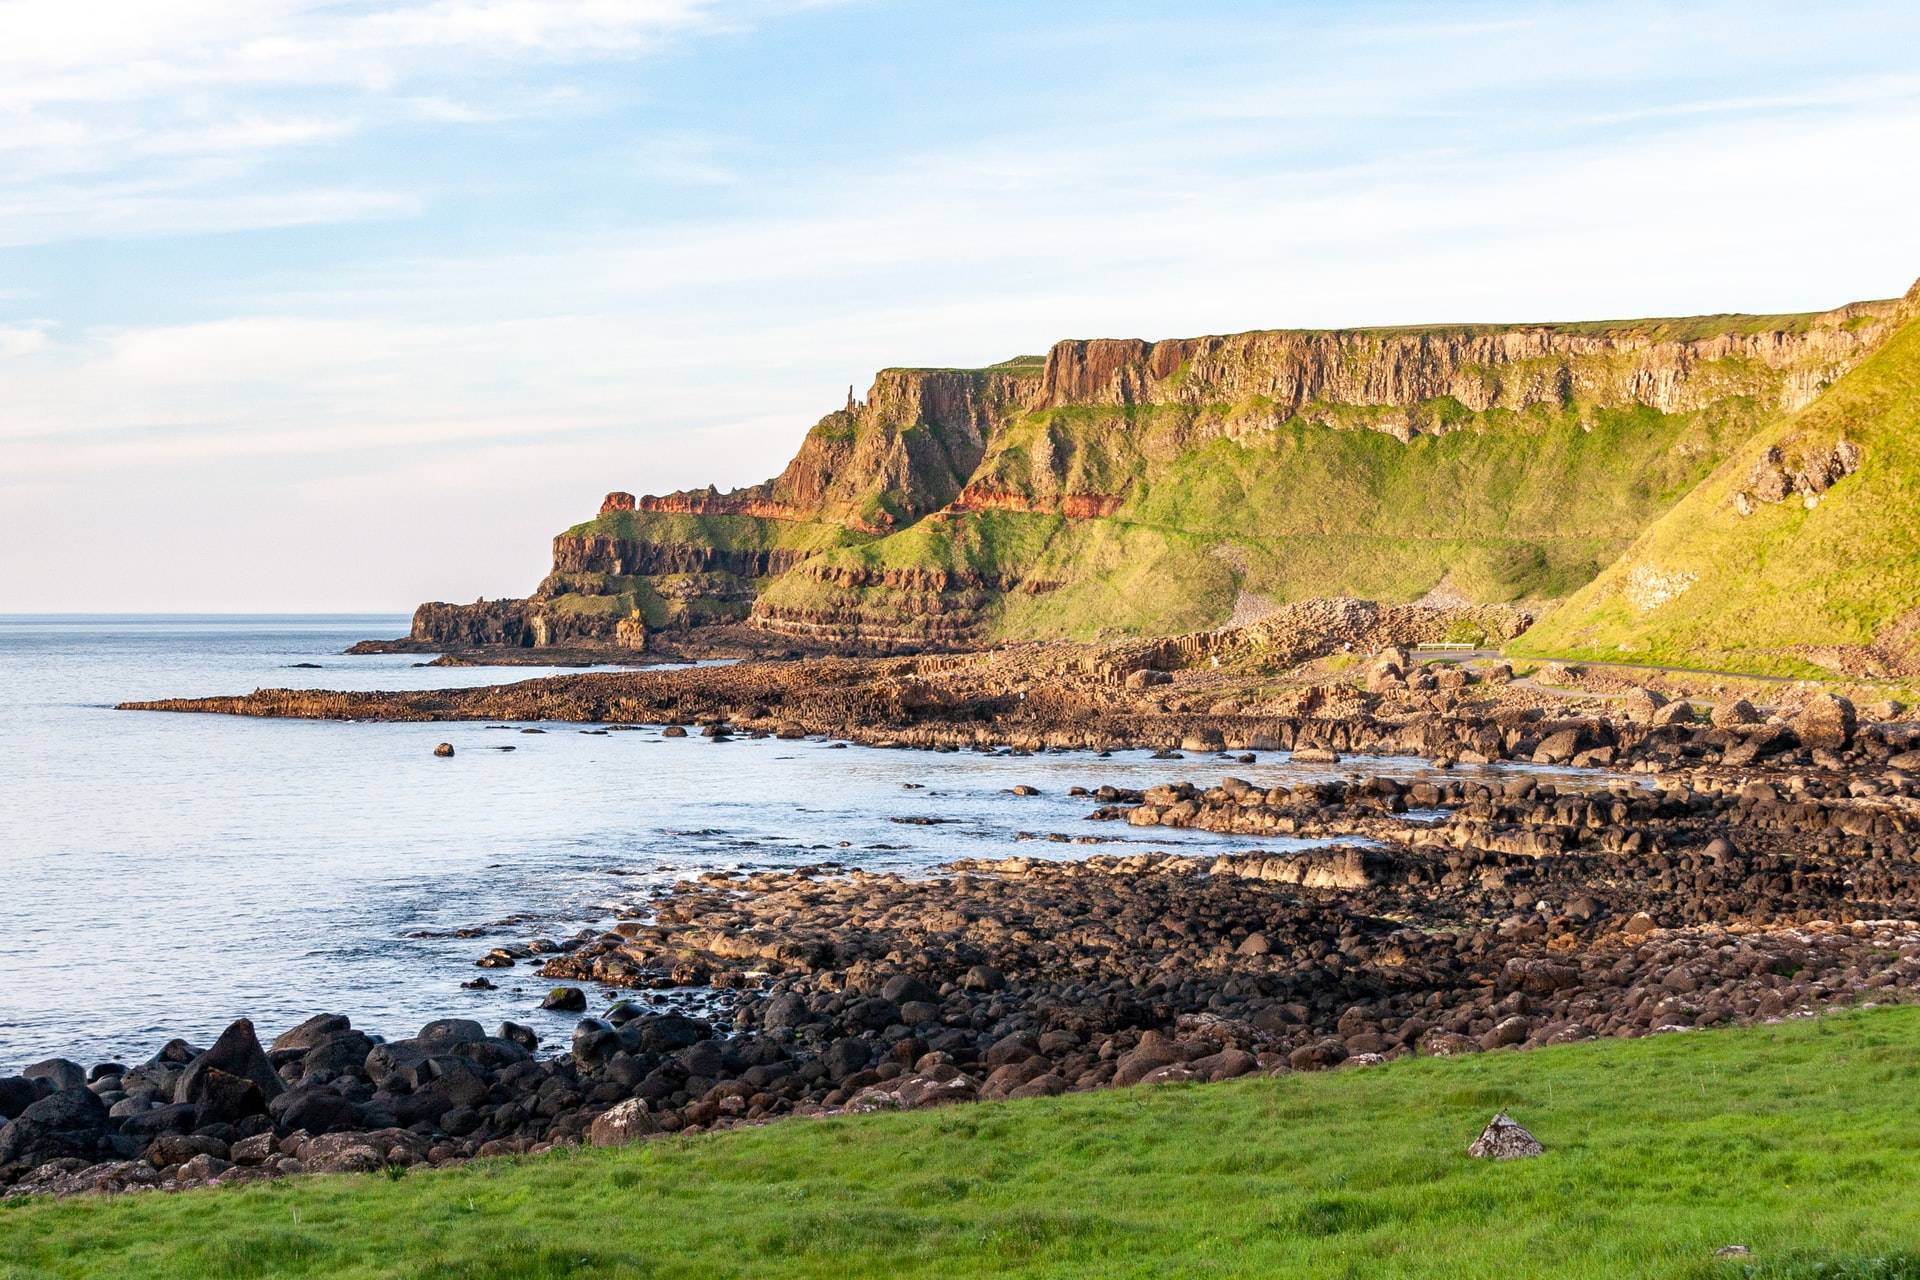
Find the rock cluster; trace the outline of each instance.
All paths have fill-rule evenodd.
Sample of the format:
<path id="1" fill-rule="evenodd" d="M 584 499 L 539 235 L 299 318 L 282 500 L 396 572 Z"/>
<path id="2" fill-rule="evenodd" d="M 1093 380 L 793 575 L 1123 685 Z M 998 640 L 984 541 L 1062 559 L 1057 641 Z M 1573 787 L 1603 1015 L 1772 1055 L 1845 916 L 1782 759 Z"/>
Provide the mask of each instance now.
<path id="1" fill-rule="evenodd" d="M 815 732 L 939 750 L 1146 745 L 1163 755 L 1288 750 L 1329 763 L 1357 751 L 1418 755 L 1442 764 L 1518 761 L 1557 769 L 1399 779 L 1356 771 L 1276 789 L 1240 779 L 1086 791 L 1090 816 L 1152 829 L 1198 827 L 1245 837 L 1314 836 L 1315 850 L 956 863 L 925 880 L 824 868 L 690 879 L 632 902 L 614 928 L 479 958 L 485 968 L 535 960 L 560 987 L 553 1006 L 586 1013 L 562 1057 L 540 1060 L 522 1029 L 436 1022 L 411 1039 L 382 1044 L 339 1018 L 318 1018 L 263 1050 L 241 1023 L 204 1054 L 177 1042 L 143 1065 L 44 1063 L 0 1082 L 0 1175 L 18 1190 L 169 1185 L 606 1142 L 830 1111 L 865 1111 L 1274 1072 L 1361 1067 L 1411 1053 L 1445 1056 L 1772 1019 L 1852 1002 L 1907 998 L 1920 981 L 1920 730 L 1822 693 L 1767 711 L 1723 697 L 1708 718 L 1649 689 L 1585 698 L 1589 675 L 1569 669 L 1520 688 L 1492 667 L 1451 689 L 1407 653 L 1386 653 L 1355 686 L 1271 693 L 1167 651 L 1150 679 L 1114 679 L 1110 650 L 1032 647 L 987 654 L 872 660 L 836 659 L 559 678 L 490 689 L 359 695 L 279 691 L 163 705 L 273 715 L 655 722 L 695 751 L 742 734 L 795 738 Z M 645 995 L 603 1006 L 619 990 L 703 994 L 707 1021 L 661 1010 Z"/>

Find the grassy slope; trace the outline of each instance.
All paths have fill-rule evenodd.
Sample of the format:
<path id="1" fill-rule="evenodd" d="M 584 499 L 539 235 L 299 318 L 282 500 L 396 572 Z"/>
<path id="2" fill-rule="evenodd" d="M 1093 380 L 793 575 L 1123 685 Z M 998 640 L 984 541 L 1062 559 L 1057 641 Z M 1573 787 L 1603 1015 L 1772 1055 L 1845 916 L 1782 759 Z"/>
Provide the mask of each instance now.
<path id="1" fill-rule="evenodd" d="M 1622 558 L 1521 639 L 1517 652 L 1659 663 L 1776 674 L 1806 674 L 1814 669 L 1792 649 L 1800 645 L 1862 645 L 1920 602 L 1920 319 L 1914 319 L 1811 406 L 1761 432 L 1635 542 Z M 1778 444 L 1790 455 L 1797 443 L 1825 446 L 1844 436 L 1865 448 L 1861 469 L 1829 490 L 1811 511 L 1795 499 L 1739 517 L 1731 500 L 1767 447 Z M 1635 570 L 1698 575 L 1691 586 L 1663 606 L 1642 610 L 1630 597 Z"/>
<path id="2" fill-rule="evenodd" d="M 748 516 L 646 512 L 614 512 L 569 528 L 563 536 L 572 537 L 602 536 L 640 542 L 707 545 L 727 550 L 787 549 L 811 552 L 865 541 L 868 537 L 831 521 L 766 520 Z"/>
<path id="3" fill-rule="evenodd" d="M 1243 589 L 1281 601 L 1342 594 L 1389 599 L 1415 599 L 1441 582 L 1477 601 L 1561 597 L 1594 576 L 1656 515 L 1678 500 L 1754 427 L 1750 402 L 1730 401 L 1703 412 L 1667 415 L 1649 409 L 1472 413 L 1454 405 L 1460 429 L 1403 443 L 1381 432 L 1301 423 L 1183 449 L 1159 445 L 1183 430 L 1173 410 L 1075 410 L 1035 416 L 1011 428 L 994 461 L 999 483 L 1023 493 L 1040 486 L 1027 472 L 1058 469 L 1068 492 L 1112 492 L 1133 485 L 1132 496 L 1115 518 L 1081 521 L 999 512 L 913 526 L 889 537 L 832 553 L 829 562 L 888 568 L 957 568 L 1065 583 L 1059 591 L 1005 601 L 996 623 L 1004 635 L 1092 638 L 1104 632 L 1166 633 L 1220 625 Z M 791 578 L 770 586 L 768 601 L 789 607 L 889 607 L 883 593 L 843 591 Z M 1116 440 L 1138 445 L 1133 454 L 1117 457 Z"/>
<path id="4" fill-rule="evenodd" d="M 1920 1138 L 1911 1107 L 1920 1072 L 1920 1011 L 1906 1007 L 1740 1031 L 1705 1032 L 1205 1087 L 1173 1086 L 826 1122 L 789 1121 L 750 1131 L 379 1178 L 304 1179 L 237 1191 L 84 1202 L 0 1203 L 0 1277 L 291 1277 L 780 1277 L 1131 1276 L 1579 1277 L 1920 1276 Z M 1461 1154 L 1491 1111 L 1506 1106 L 1550 1147 L 1545 1158 L 1494 1166 Z M 1713 1261 L 1711 1250 L 1734 1241 L 1754 1248 L 1752 1264 Z"/>

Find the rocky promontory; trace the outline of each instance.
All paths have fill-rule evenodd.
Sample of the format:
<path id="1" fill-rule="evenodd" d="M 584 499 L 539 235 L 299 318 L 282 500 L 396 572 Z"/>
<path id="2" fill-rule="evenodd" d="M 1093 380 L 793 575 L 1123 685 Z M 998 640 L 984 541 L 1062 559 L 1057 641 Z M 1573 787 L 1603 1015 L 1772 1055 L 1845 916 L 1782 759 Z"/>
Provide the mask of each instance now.
<path id="1" fill-rule="evenodd" d="M 746 625 L 777 648 L 791 639 L 854 653 L 950 650 L 1015 639 L 1153 636 L 1211 628 L 1307 598 L 1355 594 L 1402 604 L 1431 595 L 1461 603 L 1549 603 L 1585 584 L 1757 429 L 1806 406 L 1889 340 L 1911 308 L 1895 299 L 1806 314 L 1580 323 L 1270 331 L 1172 340 L 1073 340 L 984 369 L 884 369 L 867 393 L 819 420 L 780 475 L 744 489 L 608 495 L 596 516 L 554 538 L 552 573 L 525 599 L 422 605 L 407 641 L 417 646 L 599 647 L 626 653 L 702 627 Z"/>

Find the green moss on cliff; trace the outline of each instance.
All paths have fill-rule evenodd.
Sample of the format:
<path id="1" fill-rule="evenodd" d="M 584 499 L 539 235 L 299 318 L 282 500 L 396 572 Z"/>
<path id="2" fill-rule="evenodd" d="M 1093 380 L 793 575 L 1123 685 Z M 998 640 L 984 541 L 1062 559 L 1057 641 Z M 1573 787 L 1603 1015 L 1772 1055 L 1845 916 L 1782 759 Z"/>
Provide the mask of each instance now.
<path id="1" fill-rule="evenodd" d="M 872 536 L 829 521 L 771 520 L 742 515 L 647 512 L 610 512 L 568 529 L 563 536 L 577 538 L 597 536 L 656 544 L 708 546 L 727 551 L 789 550 L 810 553 L 869 540 Z"/>

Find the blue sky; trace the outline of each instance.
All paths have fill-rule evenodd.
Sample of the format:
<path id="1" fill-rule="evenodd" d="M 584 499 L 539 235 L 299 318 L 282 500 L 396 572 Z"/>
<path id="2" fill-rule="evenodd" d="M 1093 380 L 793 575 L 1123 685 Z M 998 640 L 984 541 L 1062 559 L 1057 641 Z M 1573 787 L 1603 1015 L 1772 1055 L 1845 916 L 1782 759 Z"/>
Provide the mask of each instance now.
<path id="1" fill-rule="evenodd" d="M 747 484 L 779 469 L 808 425 L 881 365 L 986 363 L 1070 336 L 1168 336 L 1264 327 L 1802 309 L 1901 292 L 1920 271 L 1920 8 L 1909 4 L 1547 5 L 913 4 L 866 0 L 437 0 L 319 4 L 296 0 L 11 1 L 0 8 L 0 610 L 405 608 L 422 599 L 524 593 L 543 573 L 550 534 L 591 513 L 604 490 Z"/>

